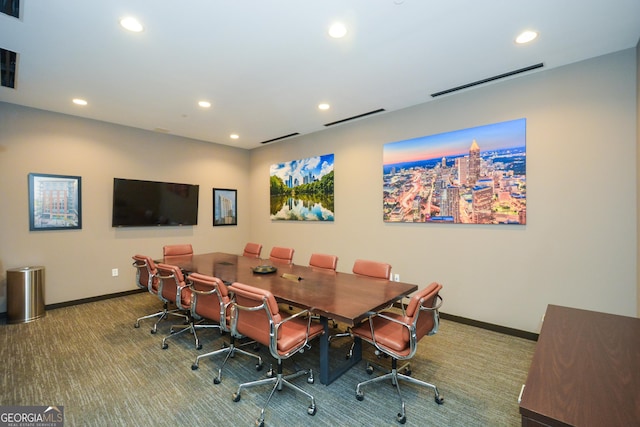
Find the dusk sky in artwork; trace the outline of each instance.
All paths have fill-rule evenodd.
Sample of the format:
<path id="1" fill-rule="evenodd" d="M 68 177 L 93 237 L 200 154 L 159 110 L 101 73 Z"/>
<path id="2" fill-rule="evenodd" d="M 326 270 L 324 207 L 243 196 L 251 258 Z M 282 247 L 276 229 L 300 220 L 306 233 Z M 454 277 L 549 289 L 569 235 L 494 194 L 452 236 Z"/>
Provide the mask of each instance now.
<path id="1" fill-rule="evenodd" d="M 411 139 L 385 144 L 383 151 L 383 164 L 387 165 L 446 157 L 451 157 L 467 154 L 474 139 L 482 152 L 491 150 L 526 146 L 526 134 L 525 136 L 526 118 L 482 126 Z"/>

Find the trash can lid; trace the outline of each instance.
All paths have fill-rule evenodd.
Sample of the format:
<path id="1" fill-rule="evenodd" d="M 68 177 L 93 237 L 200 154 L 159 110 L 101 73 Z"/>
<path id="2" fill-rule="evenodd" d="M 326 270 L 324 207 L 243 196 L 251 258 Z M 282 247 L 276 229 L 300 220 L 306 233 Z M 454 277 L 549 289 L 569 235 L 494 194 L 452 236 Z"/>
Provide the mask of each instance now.
<path id="1" fill-rule="evenodd" d="M 9 269 L 8 271 L 28 271 L 44 269 L 44 267 L 42 266 L 28 266 L 24 267 L 21 267 Z"/>

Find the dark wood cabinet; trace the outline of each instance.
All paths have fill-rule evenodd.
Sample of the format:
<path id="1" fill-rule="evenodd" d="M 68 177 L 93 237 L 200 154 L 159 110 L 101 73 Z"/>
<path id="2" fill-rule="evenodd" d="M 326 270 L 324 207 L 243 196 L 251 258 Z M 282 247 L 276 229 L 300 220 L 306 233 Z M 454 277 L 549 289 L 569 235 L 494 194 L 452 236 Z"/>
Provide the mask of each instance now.
<path id="1" fill-rule="evenodd" d="M 523 427 L 546 426 L 594 426 L 621 427 L 640 426 L 640 319 L 585 310 L 549 305 L 545 317 L 520 403 L 520 411 Z"/>

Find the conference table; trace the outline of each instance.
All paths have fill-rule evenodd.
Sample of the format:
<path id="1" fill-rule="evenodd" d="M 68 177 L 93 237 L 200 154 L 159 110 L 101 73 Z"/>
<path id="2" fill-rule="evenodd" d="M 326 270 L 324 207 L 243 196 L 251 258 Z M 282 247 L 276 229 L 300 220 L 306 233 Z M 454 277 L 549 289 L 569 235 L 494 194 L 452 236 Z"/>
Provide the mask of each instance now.
<path id="1" fill-rule="evenodd" d="M 320 369 L 320 383 L 328 385 L 362 359 L 362 351 L 360 339 L 356 340 L 352 355 L 349 359 L 343 357 L 339 364 L 337 360 L 329 361 L 329 318 L 352 327 L 367 318 L 369 312 L 379 310 L 386 307 L 418 289 L 417 285 L 367 277 L 346 273 L 329 271 L 293 264 L 281 264 L 265 260 L 218 252 L 165 258 L 161 261 L 178 266 L 187 274 L 194 272 L 217 277 L 227 284 L 238 282 L 270 291 L 279 302 L 310 310 L 313 314 L 319 316 L 325 332 L 319 337 Z M 255 273 L 253 268 L 270 264 L 278 270 L 268 274 Z"/>

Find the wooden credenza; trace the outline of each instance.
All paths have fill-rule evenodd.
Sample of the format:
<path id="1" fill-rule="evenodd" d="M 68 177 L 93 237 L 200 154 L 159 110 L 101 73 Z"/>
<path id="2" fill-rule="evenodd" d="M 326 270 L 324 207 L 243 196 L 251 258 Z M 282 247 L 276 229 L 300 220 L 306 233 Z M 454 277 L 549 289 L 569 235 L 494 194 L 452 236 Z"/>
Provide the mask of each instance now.
<path id="1" fill-rule="evenodd" d="M 640 319 L 558 306 L 549 305 L 547 309 L 526 383 L 521 396 L 520 409 L 523 427 L 544 426 L 608 427 L 621 426 L 640 426 Z"/>

